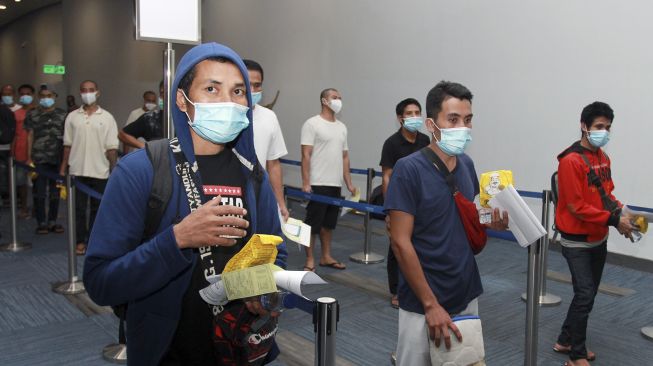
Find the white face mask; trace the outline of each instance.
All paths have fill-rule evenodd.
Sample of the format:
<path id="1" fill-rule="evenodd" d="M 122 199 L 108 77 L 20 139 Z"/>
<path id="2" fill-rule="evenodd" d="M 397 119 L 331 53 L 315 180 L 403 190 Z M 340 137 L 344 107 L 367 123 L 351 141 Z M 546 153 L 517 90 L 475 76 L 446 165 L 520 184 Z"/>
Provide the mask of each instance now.
<path id="1" fill-rule="evenodd" d="M 145 103 L 145 105 L 144 105 L 146 110 L 150 111 L 154 110 L 157 106 L 157 104 L 155 103 Z"/>
<path id="2" fill-rule="evenodd" d="M 95 103 L 97 99 L 96 92 L 90 92 L 88 93 L 81 93 L 81 99 L 83 103 L 87 105 L 91 105 Z"/>
<path id="3" fill-rule="evenodd" d="M 328 107 L 336 114 L 340 112 L 342 108 L 342 100 L 338 99 L 331 99 L 328 104 Z"/>

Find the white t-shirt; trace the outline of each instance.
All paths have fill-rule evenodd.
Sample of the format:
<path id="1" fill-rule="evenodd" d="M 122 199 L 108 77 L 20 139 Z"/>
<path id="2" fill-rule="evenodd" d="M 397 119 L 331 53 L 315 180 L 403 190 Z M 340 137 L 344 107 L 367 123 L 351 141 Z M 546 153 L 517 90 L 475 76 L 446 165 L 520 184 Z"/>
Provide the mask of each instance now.
<path id="1" fill-rule="evenodd" d="M 253 111 L 253 122 L 254 144 L 258 160 L 264 169 L 266 169 L 266 161 L 279 159 L 287 154 L 287 150 L 280 126 L 276 115 L 272 110 L 257 104 Z"/>
<path id="2" fill-rule="evenodd" d="M 342 187 L 343 175 L 343 152 L 348 151 L 347 136 L 347 129 L 345 125 L 338 120 L 331 122 L 324 119 L 319 115 L 317 115 L 308 119 L 302 127 L 301 134 L 301 145 L 308 145 L 313 147 L 310 164 L 310 185 Z"/>
<path id="3" fill-rule="evenodd" d="M 143 106 L 138 108 L 131 111 L 123 127 L 128 125 L 135 121 L 136 120 L 146 112 L 146 111 L 143 110 Z"/>
<path id="4" fill-rule="evenodd" d="M 63 140 L 63 145 L 71 148 L 69 157 L 70 175 L 103 179 L 107 179 L 109 175 L 110 163 L 105 154 L 107 150 L 117 149 L 119 145 L 117 126 L 115 119 L 109 112 L 100 108 L 89 116 L 82 107 L 70 113 L 66 117 Z"/>

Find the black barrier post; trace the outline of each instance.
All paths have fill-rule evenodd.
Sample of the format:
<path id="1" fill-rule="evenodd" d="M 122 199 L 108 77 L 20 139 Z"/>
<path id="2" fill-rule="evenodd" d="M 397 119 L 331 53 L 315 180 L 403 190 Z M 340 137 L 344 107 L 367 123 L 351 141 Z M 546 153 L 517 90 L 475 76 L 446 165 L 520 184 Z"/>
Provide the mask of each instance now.
<path id="1" fill-rule="evenodd" d="M 354 253 L 350 256 L 350 260 L 358 263 L 369 264 L 380 263 L 385 259 L 384 256 L 371 252 L 371 239 L 372 229 L 370 223 L 370 213 L 366 211 L 364 219 L 364 229 L 365 235 L 363 252 Z M 368 167 L 367 172 L 367 189 L 366 193 L 367 203 L 371 205 L 372 187 L 372 181 L 375 175 L 374 169 Z"/>
<path id="2" fill-rule="evenodd" d="M 336 362 L 336 353 L 335 351 L 337 324 L 339 320 L 339 305 L 336 299 L 328 297 L 321 297 L 316 300 L 313 317 L 314 331 L 316 333 L 315 350 L 315 366 L 335 366 Z"/>
<path id="3" fill-rule="evenodd" d="M 541 273 L 539 274 L 540 288 L 539 305 L 544 306 L 556 306 L 561 304 L 561 297 L 547 293 L 546 284 L 548 252 L 550 242 L 549 233 L 549 212 L 551 201 L 552 192 L 549 190 L 544 190 L 542 194 L 542 225 L 546 228 L 546 233 L 541 242 L 542 244 L 539 269 Z M 528 293 L 522 293 L 522 300 L 526 301 Z"/>
<path id="4" fill-rule="evenodd" d="M 76 247 L 75 232 L 75 196 L 76 191 L 72 182 L 72 178 L 70 175 L 66 175 L 66 189 L 68 190 L 67 201 L 68 238 L 69 245 L 68 250 L 68 257 L 69 261 L 68 266 L 68 272 L 69 276 L 67 281 L 60 282 L 53 285 L 53 291 L 60 294 L 70 295 L 84 292 L 85 290 L 83 283 L 79 279 L 77 275 Z"/>
<path id="5" fill-rule="evenodd" d="M 539 320 L 539 296 L 536 296 L 541 293 L 541 287 L 542 283 L 541 278 L 542 272 L 540 268 L 542 262 L 541 257 L 544 238 L 548 238 L 548 234 L 528 247 L 527 295 L 526 327 L 525 348 L 525 357 L 524 366 L 537 366 L 537 360 L 538 336 Z M 543 216 L 546 212 L 548 218 L 548 206 L 542 205 Z"/>
<path id="6" fill-rule="evenodd" d="M 11 155 L 8 160 L 9 188 L 11 213 L 10 211 L 11 221 L 10 229 L 11 231 L 11 242 L 0 245 L 0 251 L 19 252 L 24 250 L 31 249 L 32 245 L 29 243 L 17 241 L 17 222 L 16 218 L 17 210 L 16 181 L 16 167 L 14 161 L 14 159 Z"/>

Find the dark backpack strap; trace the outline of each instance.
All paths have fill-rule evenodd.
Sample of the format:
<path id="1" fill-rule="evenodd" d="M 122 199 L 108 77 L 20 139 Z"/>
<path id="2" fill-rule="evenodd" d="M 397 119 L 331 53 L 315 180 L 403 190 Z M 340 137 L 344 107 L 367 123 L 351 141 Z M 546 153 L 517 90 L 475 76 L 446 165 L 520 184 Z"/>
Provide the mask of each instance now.
<path id="1" fill-rule="evenodd" d="M 589 183 L 593 184 L 598 190 L 604 207 L 607 211 L 612 212 L 618 209 L 618 205 L 608 196 L 604 189 L 600 178 L 591 165 L 588 158 L 586 157 L 584 153 L 579 153 L 582 159 L 589 168 L 588 179 Z"/>
<path id="2" fill-rule="evenodd" d="M 458 190 L 455 180 L 455 176 L 451 173 L 442 160 L 438 157 L 436 153 L 427 146 L 420 150 L 423 155 L 437 167 L 440 172 L 444 177 L 446 182 L 450 189 L 452 194 L 455 194 Z"/>
<path id="3" fill-rule="evenodd" d="M 153 167 L 153 173 L 152 186 L 149 195 L 143 235 L 143 240 L 146 240 L 154 236 L 160 224 L 172 194 L 172 186 L 173 182 L 172 175 L 172 171 L 170 167 L 169 146 L 169 141 L 166 139 L 151 141 L 146 143 L 145 147 L 147 155 Z"/>

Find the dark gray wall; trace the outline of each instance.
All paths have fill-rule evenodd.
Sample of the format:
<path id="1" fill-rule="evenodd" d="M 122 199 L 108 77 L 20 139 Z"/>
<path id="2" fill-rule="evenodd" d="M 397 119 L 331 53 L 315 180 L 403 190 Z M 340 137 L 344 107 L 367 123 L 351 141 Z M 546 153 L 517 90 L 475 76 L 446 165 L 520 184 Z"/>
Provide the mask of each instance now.
<path id="1" fill-rule="evenodd" d="M 0 85 L 11 84 L 15 86 L 26 83 L 33 84 L 37 90 L 40 83 L 47 83 L 57 91 L 60 96 L 66 93 L 63 78 L 59 75 L 49 75 L 43 74 L 43 65 L 62 63 L 63 59 L 62 46 L 62 25 L 61 21 L 62 9 L 61 4 L 56 4 L 27 15 L 15 21 L 0 29 Z M 61 106 L 65 105 L 65 98 L 59 98 L 58 102 Z"/>

